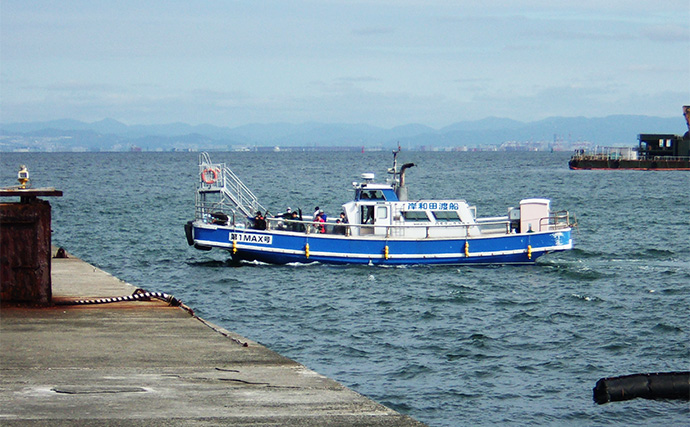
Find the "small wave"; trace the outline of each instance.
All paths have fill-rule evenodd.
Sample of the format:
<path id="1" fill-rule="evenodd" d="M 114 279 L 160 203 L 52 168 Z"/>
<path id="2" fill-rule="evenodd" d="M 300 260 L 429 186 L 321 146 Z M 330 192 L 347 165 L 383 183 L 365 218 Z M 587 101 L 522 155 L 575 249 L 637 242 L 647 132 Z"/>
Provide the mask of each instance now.
<path id="1" fill-rule="evenodd" d="M 337 351 L 344 357 L 357 358 L 367 358 L 371 356 L 370 352 L 368 351 L 345 345 L 338 345 L 333 348 Z"/>
<path id="2" fill-rule="evenodd" d="M 215 260 L 193 261 L 188 261 L 186 265 L 201 267 L 227 267 L 229 266 L 236 267 L 240 265 L 239 263 L 236 263 L 230 259 L 228 260 Z"/>
<path id="3" fill-rule="evenodd" d="M 571 250 L 571 257 L 575 259 L 592 258 L 599 258 L 607 254 L 603 253 L 605 252 L 591 250 L 587 250 L 580 248 L 576 247 Z"/>
<path id="4" fill-rule="evenodd" d="M 498 306 L 503 306 L 507 307 L 512 306 L 528 306 L 540 304 L 540 302 L 536 300 L 518 301 L 511 299 L 510 299 L 501 298 L 497 300 L 495 304 Z"/>
<path id="5" fill-rule="evenodd" d="M 432 312 L 428 310 L 422 313 L 421 318 L 422 320 L 426 320 L 433 319 L 437 318 L 438 316 Z"/>
<path id="6" fill-rule="evenodd" d="M 601 347 L 605 350 L 616 353 L 620 352 L 622 350 L 629 350 L 629 349 L 631 345 L 630 343 L 612 343 Z"/>
<path id="7" fill-rule="evenodd" d="M 488 336 L 484 335 L 480 333 L 475 333 L 464 339 L 460 342 L 464 342 L 475 348 L 486 348 L 490 346 L 494 339 Z"/>
<path id="8" fill-rule="evenodd" d="M 446 354 L 446 359 L 450 361 L 461 359 L 468 358 L 472 356 L 472 353 L 468 351 L 464 350 L 462 350 L 462 351 L 454 353 L 450 353 Z"/>
<path id="9" fill-rule="evenodd" d="M 407 365 L 394 372 L 391 373 L 391 376 L 398 378 L 407 380 L 412 379 L 420 375 L 428 374 L 433 370 L 424 365 L 418 364 L 410 364 L 412 365 Z"/>
<path id="10" fill-rule="evenodd" d="M 556 273 L 562 277 L 570 280 L 581 281 L 579 280 L 588 281 L 593 281 L 607 277 L 611 277 L 613 275 L 601 272 L 590 267 L 581 265 L 560 265 L 555 267 Z"/>
<path id="11" fill-rule="evenodd" d="M 430 303 L 439 303 L 462 304 L 466 304 L 473 303 L 477 301 L 477 299 L 468 297 L 460 294 L 456 292 L 452 292 L 452 293 L 448 295 L 438 296 L 436 295 L 428 297 L 424 300 Z"/>
<path id="12" fill-rule="evenodd" d="M 451 353 L 446 354 L 446 360 L 452 361 L 462 359 L 468 359 L 477 361 L 481 361 L 495 359 L 500 359 L 504 357 L 503 355 L 492 355 L 481 353 L 477 353 L 464 350 L 463 351 Z"/>
<path id="13" fill-rule="evenodd" d="M 550 315 L 549 314 L 549 318 L 550 320 L 561 319 L 578 319 L 586 317 L 580 314 L 572 313 L 561 312 L 557 312 Z"/>
<path id="14" fill-rule="evenodd" d="M 652 330 L 656 332 L 663 332 L 682 333 L 683 329 L 679 327 L 662 323 L 659 323 L 653 327 Z"/>
<path id="15" fill-rule="evenodd" d="M 673 251 L 665 249 L 648 248 L 638 252 L 633 252 L 629 253 L 626 257 L 634 260 L 643 260 L 647 261 L 652 260 L 668 260 L 674 257 L 676 255 Z"/>
<path id="16" fill-rule="evenodd" d="M 500 400 L 516 400 L 525 398 L 525 396 L 517 394 L 511 393 L 503 393 L 501 394 L 496 394 L 493 398 Z"/>
<path id="17" fill-rule="evenodd" d="M 339 310 L 328 302 L 320 302 L 312 305 L 310 304 L 306 304 L 305 309 L 312 313 L 320 313 L 322 314 L 326 312 L 334 312 Z"/>
<path id="18" fill-rule="evenodd" d="M 571 297 L 576 298 L 574 299 L 590 302 L 602 302 L 604 301 L 600 298 L 595 296 L 582 295 L 578 294 L 571 294 Z"/>
<path id="19" fill-rule="evenodd" d="M 367 264 L 367 267 L 372 267 L 384 269 L 405 269 L 409 267 L 405 265 L 398 265 L 380 264 L 376 264 L 371 263 Z M 412 267 L 414 266 L 409 266 Z"/>
<path id="20" fill-rule="evenodd" d="M 242 260 L 237 263 L 242 266 L 254 267 L 271 266 L 271 264 L 255 260 L 253 261 Z"/>
<path id="21" fill-rule="evenodd" d="M 408 404 L 403 402 L 404 399 L 401 397 L 400 401 L 394 402 L 390 400 L 382 400 L 381 403 L 385 406 L 403 414 L 408 413 L 414 408 Z"/>
<path id="22" fill-rule="evenodd" d="M 534 315 L 525 311 L 520 311 L 520 312 L 513 315 L 510 318 L 511 321 L 519 322 L 528 321 L 532 321 L 540 319 L 540 317 L 536 315 Z"/>
<path id="23" fill-rule="evenodd" d="M 659 291 L 665 295 L 683 295 L 687 293 L 687 290 L 683 287 L 680 286 L 676 288 L 669 288 Z M 651 293 L 656 291 L 650 290 L 650 294 Z"/>
<path id="24" fill-rule="evenodd" d="M 506 372 L 502 365 L 496 364 L 490 364 L 486 366 L 486 369 L 477 370 L 473 372 L 473 376 L 482 379 L 490 379 L 499 377 L 501 373 Z M 487 357 L 486 356 L 482 358 L 474 358 L 477 360 L 489 360 L 493 359 L 500 358 L 495 356 Z"/>
<path id="25" fill-rule="evenodd" d="M 472 341 L 485 341 L 492 340 L 494 339 L 490 337 L 480 333 L 473 333 L 475 334 L 471 334 L 468 338 Z"/>
<path id="26" fill-rule="evenodd" d="M 539 370 L 561 371 L 567 367 L 572 365 L 566 361 L 555 359 L 551 359 L 544 362 L 538 364 Z"/>
<path id="27" fill-rule="evenodd" d="M 321 265 L 320 264 L 318 261 L 314 261 L 312 262 L 306 263 L 296 262 L 284 264 L 287 266 L 300 268 L 298 267 L 308 267 L 317 265 Z M 265 264 L 263 265 L 267 265 L 269 264 Z"/>
<path id="28" fill-rule="evenodd" d="M 463 399 L 470 399 L 485 398 L 487 394 L 483 393 L 471 393 L 467 390 L 460 391 L 453 389 L 451 389 L 444 392 L 444 394 L 448 394 L 448 395 Z"/>

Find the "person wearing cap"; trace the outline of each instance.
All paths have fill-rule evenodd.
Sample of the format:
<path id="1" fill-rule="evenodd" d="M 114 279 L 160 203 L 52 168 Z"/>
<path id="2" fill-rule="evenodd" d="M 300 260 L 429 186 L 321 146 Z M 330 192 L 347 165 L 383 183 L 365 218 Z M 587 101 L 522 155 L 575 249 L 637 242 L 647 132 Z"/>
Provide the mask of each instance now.
<path id="1" fill-rule="evenodd" d="M 266 221 L 261 212 L 262 211 L 257 211 L 255 216 L 254 219 L 254 227 L 255 229 L 264 230 L 266 229 Z"/>
<path id="2" fill-rule="evenodd" d="M 287 207 L 286 211 L 282 213 L 277 214 L 274 218 L 288 220 L 292 219 L 292 215 L 291 208 Z M 279 220 L 276 225 L 276 228 L 280 230 L 284 230 L 284 229 L 288 228 L 283 220 Z"/>
<path id="3" fill-rule="evenodd" d="M 299 215 L 297 211 L 293 211 L 295 212 L 292 212 L 291 220 L 296 222 L 292 222 L 290 226 L 291 231 L 298 231 L 303 232 L 306 230 L 305 225 L 301 223 L 297 223 L 296 221 L 302 221 L 302 219 Z"/>

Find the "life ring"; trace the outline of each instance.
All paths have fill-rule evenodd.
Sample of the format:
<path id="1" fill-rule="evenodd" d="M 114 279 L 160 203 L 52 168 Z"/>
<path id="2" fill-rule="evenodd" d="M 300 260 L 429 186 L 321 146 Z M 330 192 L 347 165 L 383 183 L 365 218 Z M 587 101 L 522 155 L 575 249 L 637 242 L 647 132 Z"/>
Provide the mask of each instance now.
<path id="1" fill-rule="evenodd" d="M 208 168 L 203 170 L 201 174 L 201 178 L 203 182 L 210 185 L 215 183 L 217 181 L 218 177 L 218 170 L 216 169 L 208 169 Z M 208 175 L 210 174 L 211 176 Z"/>

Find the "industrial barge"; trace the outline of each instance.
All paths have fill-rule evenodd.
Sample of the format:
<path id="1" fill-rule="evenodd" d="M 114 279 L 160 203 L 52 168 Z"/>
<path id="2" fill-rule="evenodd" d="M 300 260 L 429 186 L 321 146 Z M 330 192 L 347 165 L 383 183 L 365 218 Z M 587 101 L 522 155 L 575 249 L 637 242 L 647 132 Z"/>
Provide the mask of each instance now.
<path id="1" fill-rule="evenodd" d="M 638 136 L 639 143 L 638 147 L 631 148 L 611 147 L 598 148 L 592 151 L 577 150 L 569 161 L 569 168 L 574 170 L 591 169 L 618 169 L 641 170 L 690 170 L 690 106 L 684 106 L 683 110 L 688 130 L 683 136 L 671 134 L 642 134 Z"/>

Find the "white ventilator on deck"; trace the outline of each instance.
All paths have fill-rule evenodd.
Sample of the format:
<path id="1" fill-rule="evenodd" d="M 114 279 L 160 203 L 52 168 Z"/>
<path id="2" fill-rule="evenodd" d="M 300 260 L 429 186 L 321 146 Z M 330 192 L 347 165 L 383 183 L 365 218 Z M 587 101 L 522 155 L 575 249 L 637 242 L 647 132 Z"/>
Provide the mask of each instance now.
<path id="1" fill-rule="evenodd" d="M 199 187 L 197 193 L 197 209 L 196 218 L 202 218 L 217 211 L 221 212 L 229 210 L 235 213 L 239 210 L 245 217 L 253 217 L 258 210 L 265 214 L 266 209 L 259 203 L 257 198 L 241 180 L 223 163 L 212 163 L 208 154 L 204 152 L 199 155 Z M 216 200 L 207 200 L 209 194 L 217 194 Z"/>
<path id="2" fill-rule="evenodd" d="M 538 232 L 550 230 L 548 229 L 549 224 L 548 220 L 551 214 L 550 211 L 550 201 L 547 199 L 541 199 L 534 198 L 530 199 L 524 199 L 520 201 L 520 229 L 524 232 Z"/>

